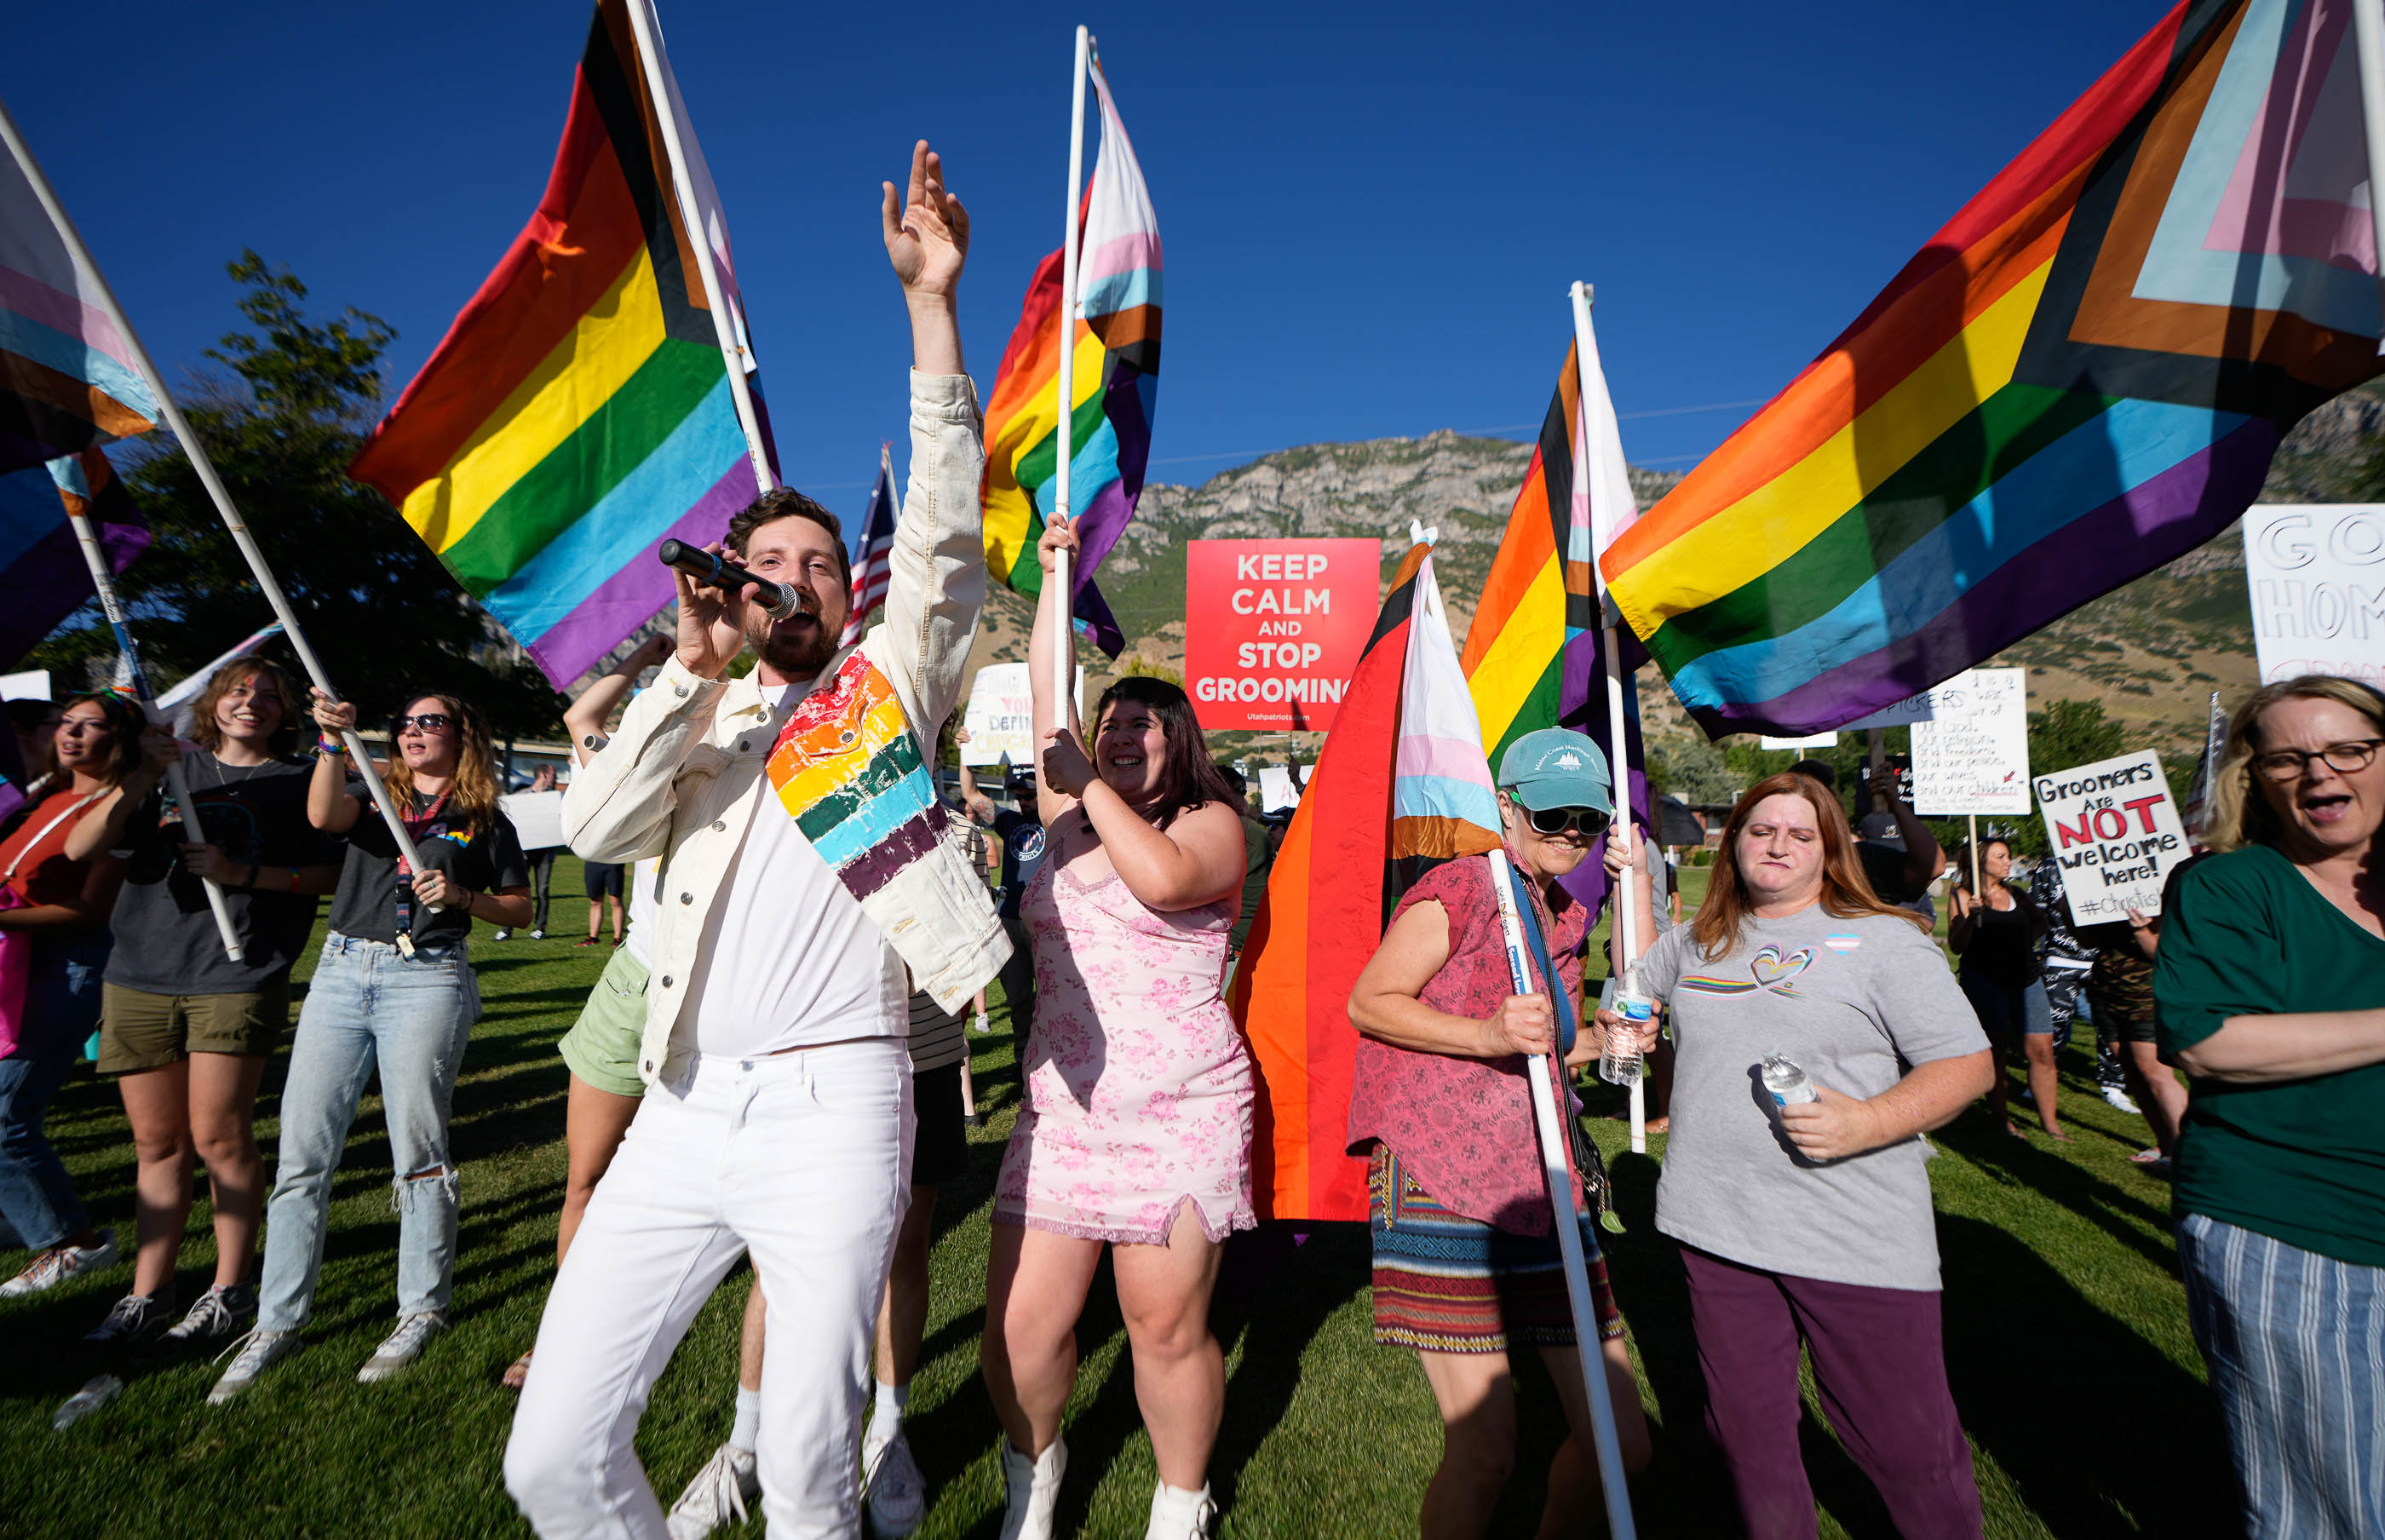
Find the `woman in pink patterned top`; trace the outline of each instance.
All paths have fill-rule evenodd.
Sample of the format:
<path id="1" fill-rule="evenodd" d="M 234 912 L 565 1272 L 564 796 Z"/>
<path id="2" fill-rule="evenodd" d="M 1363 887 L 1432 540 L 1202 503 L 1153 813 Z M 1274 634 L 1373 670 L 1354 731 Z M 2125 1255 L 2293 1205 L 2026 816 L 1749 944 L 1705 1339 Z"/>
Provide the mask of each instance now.
<path id="1" fill-rule="evenodd" d="M 1047 1538 L 1067 1452 L 1059 1426 L 1077 1372 L 1076 1324 L 1104 1246 L 1109 1246 L 1142 1408 L 1160 1473 L 1146 1534 L 1178 1540 L 1208 1535 L 1216 1520 L 1205 1472 L 1224 1409 L 1223 1357 L 1206 1321 L 1223 1239 L 1254 1224 L 1249 1161 L 1255 1085 L 1247 1053 L 1219 992 L 1230 931 L 1239 913 L 1245 862 L 1239 803 L 1215 769 L 1184 691 L 1149 677 L 1122 678 L 1099 699 L 1091 757 L 1049 688 L 1056 667 L 1055 582 L 1047 578 L 1030 647 L 1035 732 L 1047 746 L 1038 798 L 1049 850 L 1020 907 L 1036 965 L 1036 1013 L 1023 1073 L 1024 1099 L 997 1184 L 980 1361 L 1006 1437 L 1004 1540 Z M 1077 535 L 1056 520 L 1040 543 L 1045 568 Z"/>
<path id="2" fill-rule="evenodd" d="M 1501 758 L 1498 798 L 1508 859 L 1531 902 L 1555 980 L 1533 964 L 1534 994 L 1516 995 L 1489 856 L 1464 858 L 1439 865 L 1403 895 L 1381 945 L 1354 985 L 1348 1013 L 1359 1031 L 1347 1147 L 1369 1153 L 1376 1340 L 1417 1350 L 1444 1423 L 1444 1455 L 1425 1494 L 1418 1527 L 1426 1540 L 1482 1534 L 1514 1461 L 1517 1422 L 1509 1350 L 1529 1345 L 1541 1350 L 1573 1431 L 1552 1461 L 1541 1535 L 1584 1534 L 1598 1503 L 1598 1478 L 1587 1438 L 1590 1412 L 1526 1078 L 1526 1055 L 1558 1052 L 1557 1015 L 1580 1017 L 1582 951 L 1594 917 L 1558 884 L 1583 861 L 1612 817 L 1609 780 L 1602 753 L 1579 733 L 1553 729 L 1523 734 Z M 1638 1470 L 1649 1459 L 1648 1430 L 1596 1236 L 1586 1218 L 1580 1223 L 1626 1469 Z M 1595 1033 L 1585 1020 L 1564 1060 L 1571 1068 L 1597 1058 Z M 1648 882 L 1635 870 L 1629 884 L 1645 934 L 1650 911 Z M 1609 872 L 1622 875 L 1621 858 L 1610 845 Z"/>

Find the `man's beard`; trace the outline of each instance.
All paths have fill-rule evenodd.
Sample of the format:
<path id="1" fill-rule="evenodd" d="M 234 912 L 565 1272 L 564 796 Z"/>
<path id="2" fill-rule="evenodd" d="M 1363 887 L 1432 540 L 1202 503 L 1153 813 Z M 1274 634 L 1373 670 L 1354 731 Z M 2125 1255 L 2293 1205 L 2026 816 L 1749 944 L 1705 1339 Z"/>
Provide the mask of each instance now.
<path id="1" fill-rule="evenodd" d="M 830 629 L 823 610 L 807 595 L 801 595 L 803 614 L 810 616 L 815 623 L 808 635 L 798 636 L 780 633 L 775 621 L 757 613 L 758 630 L 748 635 L 760 658 L 776 671 L 791 679 L 815 675 L 835 656 L 839 643 L 838 632 Z"/>

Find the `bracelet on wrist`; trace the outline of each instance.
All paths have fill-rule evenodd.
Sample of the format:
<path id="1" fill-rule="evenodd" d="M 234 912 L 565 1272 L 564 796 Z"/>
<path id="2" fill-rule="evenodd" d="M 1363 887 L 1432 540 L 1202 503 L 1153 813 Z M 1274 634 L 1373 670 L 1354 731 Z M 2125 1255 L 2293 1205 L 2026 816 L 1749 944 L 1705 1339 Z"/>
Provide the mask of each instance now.
<path id="1" fill-rule="evenodd" d="M 343 740 L 328 735 L 318 734 L 318 757 L 339 757 L 346 753 L 346 746 Z"/>

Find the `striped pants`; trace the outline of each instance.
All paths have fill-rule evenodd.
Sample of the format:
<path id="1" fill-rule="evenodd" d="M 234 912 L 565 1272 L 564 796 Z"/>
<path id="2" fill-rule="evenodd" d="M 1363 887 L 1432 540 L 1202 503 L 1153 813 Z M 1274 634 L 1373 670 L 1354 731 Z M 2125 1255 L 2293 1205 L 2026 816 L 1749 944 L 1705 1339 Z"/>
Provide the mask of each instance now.
<path id="1" fill-rule="evenodd" d="M 2242 1486 L 2246 1531 L 2253 1540 L 2373 1540 L 2385 1535 L 2385 1269 L 2341 1262 L 2203 1215 L 2189 1213 L 2178 1221 L 2177 1240 L 2194 1334 L 2206 1360 Z"/>

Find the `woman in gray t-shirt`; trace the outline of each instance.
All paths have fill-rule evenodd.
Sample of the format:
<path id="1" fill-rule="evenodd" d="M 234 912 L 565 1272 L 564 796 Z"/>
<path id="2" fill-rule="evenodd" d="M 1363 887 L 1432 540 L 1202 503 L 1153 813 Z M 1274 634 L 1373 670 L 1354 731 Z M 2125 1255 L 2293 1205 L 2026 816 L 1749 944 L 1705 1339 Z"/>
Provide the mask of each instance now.
<path id="1" fill-rule="evenodd" d="M 1987 1089 L 1992 1059 L 1976 1019 L 1917 916 L 1881 903 L 1866 880 L 1844 812 L 1834 795 L 1808 777 L 1782 773 L 1757 783 L 1733 808 L 1698 917 L 1655 942 L 1638 966 L 1642 988 L 1665 1002 L 1677 1049 L 1670 1133 L 1658 1191 L 1657 1227 L 1679 1242 L 1715 1430 L 1752 1537 L 1811 1535 L 1815 1510 L 1798 1445 L 1800 1339 L 1811 1352 L 1819 1390 L 1834 1424 L 1905 1534 L 1979 1534 L 1980 1505 L 1944 1369 L 1934 1225 L 1920 1133 L 1949 1121 Z M 1779 1107 L 1763 1081 L 1766 1055 L 1778 1055 L 1804 1070 L 1814 1099 Z M 1618 1016 L 1599 1012 L 1602 1032 L 1626 1031 Z"/>

